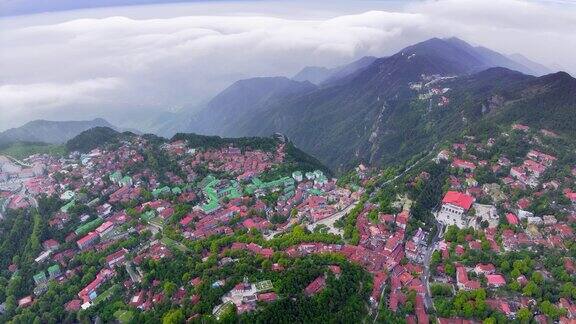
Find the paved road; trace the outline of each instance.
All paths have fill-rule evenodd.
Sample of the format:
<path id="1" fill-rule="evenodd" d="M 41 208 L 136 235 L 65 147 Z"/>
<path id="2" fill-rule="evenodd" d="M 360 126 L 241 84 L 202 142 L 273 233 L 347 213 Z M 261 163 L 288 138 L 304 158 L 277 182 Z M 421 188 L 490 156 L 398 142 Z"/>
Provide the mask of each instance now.
<path id="1" fill-rule="evenodd" d="M 440 234 L 443 232 L 443 227 L 440 223 L 436 222 L 436 232 L 434 236 L 428 246 L 423 258 L 424 270 L 423 275 L 423 279 L 426 285 L 425 302 L 426 309 L 430 309 L 434 307 L 431 296 L 430 288 L 429 284 L 430 270 L 430 262 L 431 256 L 436 247 L 437 244 L 440 238 Z"/>

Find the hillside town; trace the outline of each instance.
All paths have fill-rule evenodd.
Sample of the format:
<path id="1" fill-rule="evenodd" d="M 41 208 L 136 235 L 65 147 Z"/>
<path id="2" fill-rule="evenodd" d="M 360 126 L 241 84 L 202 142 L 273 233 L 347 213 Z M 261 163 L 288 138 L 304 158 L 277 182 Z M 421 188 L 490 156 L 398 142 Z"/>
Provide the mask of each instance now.
<path id="1" fill-rule="evenodd" d="M 22 161 L 0 156 L 0 193 L 3 217 L 29 219 L 32 239 L 24 250 L 26 257 L 3 259 L 3 279 L 8 284 L 1 295 L 17 297 L 3 300 L 0 314 L 18 314 L 50 304 L 49 296 L 60 295 L 63 318 L 131 322 L 148 315 L 150 320 L 177 317 L 193 323 L 207 318 L 222 320 L 236 316 L 254 320 L 295 296 L 311 301 L 354 286 L 370 310 L 369 316 L 379 322 L 450 323 L 532 319 L 538 323 L 576 321 L 576 299 L 573 230 L 576 219 L 576 160 L 559 154 L 554 143 L 561 139 L 552 131 L 515 124 L 505 131 L 488 138 L 465 136 L 459 142 L 446 144 L 409 167 L 379 170 L 361 165 L 339 179 L 313 165 L 296 163 L 291 145 L 282 135 L 268 141 L 191 145 L 187 138 L 159 142 L 140 136 L 127 137 L 115 144 L 104 144 L 83 153 L 71 152 L 68 157 L 33 155 Z M 2 234 L 12 239 L 16 233 L 6 232 Z"/>

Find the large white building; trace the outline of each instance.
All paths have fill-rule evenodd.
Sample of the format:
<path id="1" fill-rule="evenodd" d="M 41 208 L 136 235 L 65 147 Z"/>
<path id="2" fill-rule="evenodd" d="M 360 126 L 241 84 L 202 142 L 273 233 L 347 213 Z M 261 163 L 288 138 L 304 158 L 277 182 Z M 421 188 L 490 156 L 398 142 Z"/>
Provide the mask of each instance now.
<path id="1" fill-rule="evenodd" d="M 438 221 L 446 226 L 455 225 L 459 228 L 467 228 L 469 221 L 465 214 L 470 208 L 474 200 L 474 198 L 466 194 L 453 191 L 448 191 L 442 202 L 442 207 L 436 216 Z"/>

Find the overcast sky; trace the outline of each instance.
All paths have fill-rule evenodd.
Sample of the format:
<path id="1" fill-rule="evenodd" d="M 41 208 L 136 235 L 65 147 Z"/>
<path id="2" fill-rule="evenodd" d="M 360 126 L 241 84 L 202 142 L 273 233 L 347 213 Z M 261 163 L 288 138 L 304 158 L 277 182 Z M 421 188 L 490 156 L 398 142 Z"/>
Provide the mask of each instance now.
<path id="1" fill-rule="evenodd" d="M 236 80 L 256 76 L 293 75 L 307 65 L 337 66 L 365 55 L 383 56 L 389 55 L 407 45 L 433 37 L 457 36 L 471 43 L 485 46 L 506 54 L 519 53 L 556 70 L 562 69 L 576 75 L 576 5 L 570 1 L 480 0 L 400 1 L 211 1 L 188 3 L 141 5 L 132 4 L 157 2 L 153 0 L 124 0 L 120 3 L 133 6 L 95 8 L 76 10 L 80 2 L 92 7 L 120 2 L 111 0 L 94 1 L 0 0 L 0 45 L 0 130 L 20 125 L 30 120 L 40 118 L 61 120 L 103 117 L 122 126 L 136 127 L 147 116 L 159 111 L 174 111 L 197 106 Z"/>

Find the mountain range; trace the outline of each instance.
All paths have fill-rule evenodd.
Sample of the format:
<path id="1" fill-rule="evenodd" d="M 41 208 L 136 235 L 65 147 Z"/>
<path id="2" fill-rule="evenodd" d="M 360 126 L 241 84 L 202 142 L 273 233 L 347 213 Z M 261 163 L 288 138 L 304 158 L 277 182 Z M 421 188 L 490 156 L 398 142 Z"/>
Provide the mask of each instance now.
<path id="1" fill-rule="evenodd" d="M 526 59 L 517 60 L 483 47 L 475 47 L 457 38 L 442 39 L 434 38 L 408 47 L 389 57 L 361 60 L 364 64 L 353 63 L 349 66 L 335 69 L 306 68 L 293 79 L 260 78 L 238 81 L 213 99 L 206 107 L 192 118 L 184 131 L 225 136 L 266 136 L 276 132 L 283 132 L 298 146 L 335 170 L 344 170 L 359 162 L 377 165 L 384 163 L 398 163 L 408 160 L 415 154 L 429 149 L 436 143 L 460 132 L 486 119 L 492 119 L 501 123 L 510 123 L 518 120 L 570 132 L 574 127 L 566 126 L 574 117 L 574 100 L 576 92 L 572 91 L 573 78 L 564 73 L 538 76 L 547 71 L 544 67 Z M 450 76 L 442 86 L 451 89 L 445 96 L 452 102 L 442 109 L 431 109 L 432 100 L 417 100 L 417 93 L 409 88 L 410 83 L 420 81 L 423 76 Z M 486 109 L 486 105 L 493 106 L 495 98 L 498 106 L 495 110 Z M 563 120 L 564 126 L 557 125 L 558 118 Z M 335 78 L 339 71 L 347 71 Z"/>
<path id="2" fill-rule="evenodd" d="M 27 123 L 19 127 L 6 130 L 0 133 L 0 145 L 6 145 L 18 142 L 38 142 L 54 144 L 62 144 L 84 131 L 96 127 L 103 127 L 116 128 L 105 120 L 101 118 L 95 118 L 97 119 L 82 121 L 59 121 L 35 120 Z"/>
<path id="3" fill-rule="evenodd" d="M 337 172 L 344 171 L 360 162 L 372 165 L 395 164 L 402 163 L 467 130 L 494 128 L 516 122 L 520 122 L 576 136 L 576 80 L 564 72 L 550 73 L 549 69 L 518 54 L 507 56 L 483 47 L 471 45 L 457 38 L 440 39 L 433 38 L 405 48 L 393 55 L 381 58 L 364 57 L 347 65 L 334 68 L 306 67 L 292 78 L 282 77 L 260 77 L 237 81 L 212 99 L 199 111 L 185 111 L 162 116 L 156 122 L 158 135 L 169 137 L 179 132 L 230 137 L 259 136 L 267 137 L 277 132 L 287 135 L 294 144 Z M 39 141 L 53 143 L 62 143 L 89 128 L 102 126 L 114 128 L 103 119 L 81 122 L 58 122 L 38 121 L 0 133 L 0 144 L 4 141 Z M 447 92 L 432 98 L 413 88 L 414 84 Z M 439 97 L 447 102 L 439 104 Z"/>

